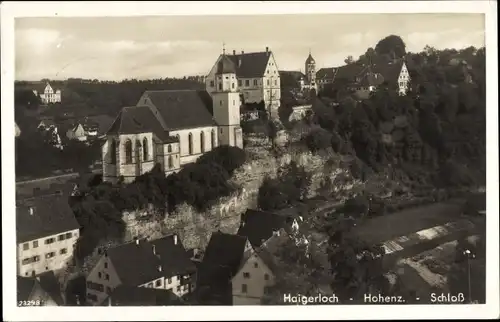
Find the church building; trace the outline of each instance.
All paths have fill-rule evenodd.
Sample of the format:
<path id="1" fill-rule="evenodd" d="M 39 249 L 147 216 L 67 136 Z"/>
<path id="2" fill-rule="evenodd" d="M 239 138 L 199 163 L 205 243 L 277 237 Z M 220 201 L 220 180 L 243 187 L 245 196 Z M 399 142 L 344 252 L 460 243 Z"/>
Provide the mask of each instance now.
<path id="1" fill-rule="evenodd" d="M 237 81 L 236 88 L 241 98 L 242 103 L 259 103 L 263 102 L 266 109 L 270 115 L 276 116 L 280 105 L 281 91 L 280 77 L 276 61 L 272 52 L 266 46 L 265 51 L 249 53 L 242 52 L 237 54 L 233 49 L 232 55 L 226 55 L 225 50 L 218 58 L 206 78 L 206 90 L 212 95 L 221 90 L 218 81 L 218 67 L 222 59 L 232 62 L 232 69 L 234 69 Z"/>
<path id="2" fill-rule="evenodd" d="M 236 66 L 230 57 L 224 54 L 219 59 L 213 71 L 213 85 L 212 92 L 195 90 L 164 90 L 146 91 L 135 106 L 124 107 L 108 130 L 102 150 L 103 166 L 103 180 L 111 182 L 123 181 L 131 182 L 138 176 L 151 170 L 156 164 L 160 164 L 166 175 L 179 171 L 183 165 L 194 162 L 198 157 L 220 145 L 243 147 L 242 130 L 240 126 L 240 97 Z"/>

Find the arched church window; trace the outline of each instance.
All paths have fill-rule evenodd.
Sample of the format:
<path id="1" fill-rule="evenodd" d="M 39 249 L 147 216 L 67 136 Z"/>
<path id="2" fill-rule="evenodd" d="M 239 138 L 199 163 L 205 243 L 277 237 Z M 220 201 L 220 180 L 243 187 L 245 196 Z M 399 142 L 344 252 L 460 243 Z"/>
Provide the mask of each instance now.
<path id="1" fill-rule="evenodd" d="M 216 146 L 215 130 L 212 130 L 211 133 L 211 147 L 213 150 Z"/>
<path id="2" fill-rule="evenodd" d="M 110 155 L 110 163 L 112 164 L 116 164 L 116 153 L 117 155 L 116 146 L 116 142 L 113 138 L 110 143 L 109 151 L 108 152 Z"/>
<path id="3" fill-rule="evenodd" d="M 144 138 L 143 141 L 143 157 L 144 161 L 148 161 L 149 160 L 148 147 L 148 142 L 147 138 Z"/>
<path id="4" fill-rule="evenodd" d="M 131 140 L 127 140 L 125 143 L 125 162 L 128 163 L 132 163 L 132 142 Z"/>
<path id="5" fill-rule="evenodd" d="M 192 133 L 189 133 L 188 137 L 189 153 L 189 154 L 193 154 L 193 138 Z"/>
<path id="6" fill-rule="evenodd" d="M 201 133 L 200 131 L 200 148 L 202 153 L 206 152 L 205 151 L 205 138 L 203 130 Z"/>

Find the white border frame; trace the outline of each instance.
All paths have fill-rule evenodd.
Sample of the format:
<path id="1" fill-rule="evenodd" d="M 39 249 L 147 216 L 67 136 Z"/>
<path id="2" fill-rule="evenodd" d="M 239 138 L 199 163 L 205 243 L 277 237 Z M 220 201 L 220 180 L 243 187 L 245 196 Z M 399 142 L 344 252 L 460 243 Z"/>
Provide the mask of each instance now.
<path id="1" fill-rule="evenodd" d="M 498 102 L 497 5 L 497 1 L 412 1 L 330 2 L 308 1 L 269 2 L 80 2 L 2 2 L 1 7 L 1 77 L 2 154 L 2 214 L 3 297 L 4 321 L 76 321 L 81 320 L 96 321 L 185 320 L 288 320 L 316 319 L 320 320 L 343 319 L 434 319 L 499 318 L 499 214 L 498 191 Z M 15 280 L 15 197 L 13 186 L 15 181 L 14 164 L 14 115 L 13 111 L 14 77 L 14 17 L 87 16 L 194 15 L 270 14 L 305 14 L 310 13 L 485 13 L 487 76 L 487 192 L 488 223 L 487 228 L 487 305 L 396 305 L 390 306 L 372 305 L 318 306 L 314 308 L 303 306 L 271 307 L 267 306 L 251 307 L 153 307 L 54 307 L 20 308 L 16 307 Z"/>

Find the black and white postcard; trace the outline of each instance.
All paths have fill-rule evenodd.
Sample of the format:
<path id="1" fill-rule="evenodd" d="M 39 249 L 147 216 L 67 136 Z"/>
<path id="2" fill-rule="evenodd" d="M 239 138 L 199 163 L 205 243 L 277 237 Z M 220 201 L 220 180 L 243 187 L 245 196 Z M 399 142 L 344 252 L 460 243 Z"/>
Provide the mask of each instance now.
<path id="1" fill-rule="evenodd" d="M 495 1 L 251 2 L 67 2 L 2 2 L 2 123 L 3 305 L 7 321 L 51 321 L 329 319 L 494 318 L 499 316 L 497 17 Z"/>

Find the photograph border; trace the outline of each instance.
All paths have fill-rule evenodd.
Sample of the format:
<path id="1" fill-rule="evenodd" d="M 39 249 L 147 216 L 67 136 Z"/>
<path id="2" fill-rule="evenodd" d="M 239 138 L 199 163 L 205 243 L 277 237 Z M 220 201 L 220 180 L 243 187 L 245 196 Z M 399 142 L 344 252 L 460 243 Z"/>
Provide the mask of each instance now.
<path id="1" fill-rule="evenodd" d="M 498 318 L 500 302 L 499 295 L 499 230 L 498 176 L 498 102 L 497 1 L 412 1 L 326 2 L 315 1 L 265 2 L 236 1 L 232 2 L 79 2 L 63 1 L 59 2 L 2 2 L 1 7 L 1 76 L 2 92 L 1 98 L 2 164 L 2 215 L 3 297 L 4 321 L 98 321 L 183 320 L 297 320 L 314 319 L 319 320 L 346 319 L 439 319 Z M 259 306 L 258 310 L 253 307 L 214 307 L 200 306 L 195 309 L 182 307 L 16 307 L 16 272 L 15 218 L 15 202 L 14 121 L 13 99 L 14 95 L 15 50 L 14 39 L 14 19 L 21 17 L 66 17 L 194 15 L 320 14 L 357 13 L 361 14 L 380 13 L 481 13 L 485 15 L 485 31 L 487 95 L 487 217 L 486 304 L 463 305 L 349 305 L 317 306 L 313 308 L 306 306 Z"/>

